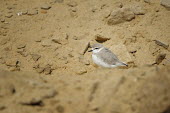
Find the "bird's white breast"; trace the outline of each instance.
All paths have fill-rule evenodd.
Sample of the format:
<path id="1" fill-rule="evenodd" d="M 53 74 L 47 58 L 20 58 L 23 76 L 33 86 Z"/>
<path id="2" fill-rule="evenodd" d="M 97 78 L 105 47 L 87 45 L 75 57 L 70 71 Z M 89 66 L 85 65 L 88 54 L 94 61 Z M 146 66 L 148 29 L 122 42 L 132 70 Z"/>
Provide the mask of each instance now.
<path id="1" fill-rule="evenodd" d="M 94 54 L 92 54 L 92 58 L 95 64 L 99 65 L 100 66 L 109 68 L 118 67 L 114 65 L 110 65 L 104 62 L 103 61 L 103 60 L 99 58 Z"/>

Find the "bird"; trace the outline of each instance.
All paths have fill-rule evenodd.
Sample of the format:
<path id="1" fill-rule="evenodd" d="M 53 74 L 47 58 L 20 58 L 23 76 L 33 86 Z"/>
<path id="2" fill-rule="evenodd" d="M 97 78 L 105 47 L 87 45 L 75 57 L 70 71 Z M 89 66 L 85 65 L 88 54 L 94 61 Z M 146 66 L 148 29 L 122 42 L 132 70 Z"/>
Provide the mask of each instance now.
<path id="1" fill-rule="evenodd" d="M 127 64 L 119 60 L 117 56 L 110 50 L 102 45 L 102 44 L 97 43 L 91 46 L 92 49 L 87 52 L 92 52 L 92 59 L 94 63 L 101 67 L 110 68 L 114 68 L 120 66 L 128 66 Z"/>

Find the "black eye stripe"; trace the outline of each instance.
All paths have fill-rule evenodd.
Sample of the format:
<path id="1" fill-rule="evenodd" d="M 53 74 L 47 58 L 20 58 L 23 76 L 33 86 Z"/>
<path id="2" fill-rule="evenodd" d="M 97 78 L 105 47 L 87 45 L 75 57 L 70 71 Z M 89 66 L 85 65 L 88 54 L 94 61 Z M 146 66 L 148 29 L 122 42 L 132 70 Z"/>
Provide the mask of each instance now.
<path id="1" fill-rule="evenodd" d="M 100 49 L 96 47 L 95 49 Z"/>

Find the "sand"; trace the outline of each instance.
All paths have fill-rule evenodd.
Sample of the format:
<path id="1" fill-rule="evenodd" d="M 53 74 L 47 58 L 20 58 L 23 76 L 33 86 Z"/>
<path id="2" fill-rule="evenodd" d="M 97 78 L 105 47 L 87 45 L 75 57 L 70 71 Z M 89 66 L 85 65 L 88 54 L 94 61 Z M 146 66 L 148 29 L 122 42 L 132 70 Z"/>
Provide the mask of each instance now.
<path id="1" fill-rule="evenodd" d="M 123 113 L 169 113 L 170 99 L 170 76 L 169 78 L 170 70 L 170 13 L 168 0 L 108 0 L 20 0 L 12 0 L 8 1 L 2 0 L 0 4 L 0 103 L 0 112 L 5 113 L 25 113 L 29 112 L 44 113 Z M 128 64 L 128 68 L 120 68 L 106 69 L 95 65 L 92 60 L 91 53 L 87 52 L 93 43 L 101 43 L 117 55 L 120 60 Z"/>

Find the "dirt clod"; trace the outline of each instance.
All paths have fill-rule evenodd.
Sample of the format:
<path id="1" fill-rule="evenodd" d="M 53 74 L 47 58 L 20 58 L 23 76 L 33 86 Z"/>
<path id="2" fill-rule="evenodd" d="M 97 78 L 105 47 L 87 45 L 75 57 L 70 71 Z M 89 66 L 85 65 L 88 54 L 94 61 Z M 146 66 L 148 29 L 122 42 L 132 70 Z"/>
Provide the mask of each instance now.
<path id="1" fill-rule="evenodd" d="M 96 41 L 101 43 L 106 41 L 109 40 L 110 40 L 110 38 L 97 34 L 96 36 L 95 34 L 95 39 Z"/>

